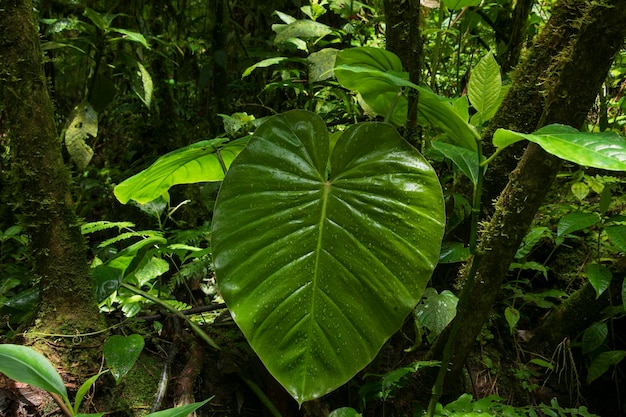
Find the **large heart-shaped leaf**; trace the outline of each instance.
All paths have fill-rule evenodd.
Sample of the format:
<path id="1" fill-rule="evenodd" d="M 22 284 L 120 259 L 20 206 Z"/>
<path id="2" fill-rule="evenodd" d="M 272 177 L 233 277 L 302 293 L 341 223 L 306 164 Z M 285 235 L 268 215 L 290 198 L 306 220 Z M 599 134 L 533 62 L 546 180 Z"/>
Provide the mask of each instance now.
<path id="1" fill-rule="evenodd" d="M 219 288 L 235 320 L 256 352 L 272 374 L 299 403 L 324 395 L 346 382 L 370 361 L 417 303 L 437 261 L 444 228 L 443 198 L 437 176 L 425 159 L 387 123 L 361 123 L 347 129 L 337 141 L 331 154 L 329 136 L 323 120 L 314 113 L 295 110 L 271 118 L 258 128 L 248 145 L 231 166 L 221 187 L 213 217 L 212 247 Z"/>
<path id="2" fill-rule="evenodd" d="M 161 157 L 145 170 L 127 179 L 115 187 L 114 194 L 122 204 L 126 204 L 129 200 L 133 200 L 141 204 L 145 204 L 163 195 L 173 185 L 213 181 L 221 181 L 224 176 L 224 171 L 229 167 L 233 160 L 245 145 L 247 138 L 237 140 L 230 142 L 226 139 L 219 138 L 210 140 L 198 142 L 171 152 Z"/>
<path id="3" fill-rule="evenodd" d="M 405 125 L 407 113 L 407 99 L 402 93 L 402 88 L 411 88 L 419 91 L 418 116 L 424 121 L 444 131 L 455 145 L 476 151 L 477 147 L 476 141 L 481 139 L 476 131 L 455 109 L 451 102 L 427 89 L 418 86 L 408 81 L 407 74 L 402 72 L 402 65 L 400 59 L 394 54 L 381 48 L 363 47 L 342 50 L 337 56 L 334 71 L 339 82 L 346 88 L 357 91 L 368 105 L 379 115 L 386 116 L 392 111 L 390 120 L 399 125 Z"/>

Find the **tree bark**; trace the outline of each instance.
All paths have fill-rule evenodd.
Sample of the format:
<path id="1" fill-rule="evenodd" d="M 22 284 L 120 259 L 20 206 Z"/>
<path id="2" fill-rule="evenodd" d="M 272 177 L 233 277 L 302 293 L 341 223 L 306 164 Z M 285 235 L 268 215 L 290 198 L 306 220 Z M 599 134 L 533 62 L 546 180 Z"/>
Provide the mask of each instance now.
<path id="1" fill-rule="evenodd" d="M 409 80 L 416 85 L 420 85 L 421 81 L 422 54 L 423 42 L 419 25 L 421 8 L 419 0 L 403 0 L 399 1 L 385 0 L 384 5 L 386 28 L 386 49 L 398 56 L 409 75 Z M 420 140 L 420 132 L 417 122 L 419 95 L 418 91 L 412 89 L 408 90 L 408 107 L 406 129 L 404 133 L 405 138 L 411 143 L 418 144 Z"/>
<path id="2" fill-rule="evenodd" d="M 529 73 L 531 84 L 519 74 L 511 90 L 523 95 L 518 98 L 509 94 L 507 106 L 501 109 L 527 125 L 518 130 L 524 131 L 552 123 L 561 123 L 578 127 L 582 125 L 616 54 L 621 46 L 626 35 L 626 8 L 621 0 L 609 0 L 602 2 L 581 2 L 577 0 L 562 0 L 553 8 L 553 14 L 540 39 L 519 71 L 531 71 L 534 66 L 545 69 L 540 76 L 541 83 L 536 83 L 537 75 L 533 72 Z M 482 254 L 473 286 L 469 287 L 469 302 L 466 309 L 459 309 L 455 320 L 459 323 L 453 359 L 449 363 L 446 378 L 446 387 L 458 381 L 462 368 L 495 300 L 515 253 L 561 166 L 561 161 L 534 144 L 530 144 L 499 198 L 494 215 L 482 234 L 479 249 Z M 514 105 L 516 101 L 526 103 L 529 96 L 535 98 L 530 121 L 525 119 L 528 109 Z M 441 337 L 431 350 L 438 358 L 446 341 Z M 566 47 L 554 53 L 554 45 L 563 45 L 565 40 Z M 471 269 L 465 267 L 465 274 Z"/>
<path id="3" fill-rule="evenodd" d="M 36 323 L 30 334 L 34 339 L 52 334 L 75 335 L 102 329 L 103 325 L 90 281 L 85 245 L 74 210 L 71 194 L 70 176 L 62 158 L 61 145 L 54 122 L 54 108 L 49 96 L 47 81 L 44 75 L 39 37 L 31 0 L 0 0 L 0 101 L 3 105 L 0 132 L 7 137 L 10 146 L 15 209 L 30 240 L 34 277 L 39 283 L 40 299 Z M 70 346 L 77 340 L 66 339 Z"/>

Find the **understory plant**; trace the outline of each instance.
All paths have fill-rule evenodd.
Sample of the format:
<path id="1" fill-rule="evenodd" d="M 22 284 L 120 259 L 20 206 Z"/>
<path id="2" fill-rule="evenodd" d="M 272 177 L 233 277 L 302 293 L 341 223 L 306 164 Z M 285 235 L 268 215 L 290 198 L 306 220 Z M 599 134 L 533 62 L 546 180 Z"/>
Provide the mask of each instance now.
<path id="1" fill-rule="evenodd" d="M 42 355 L 36 351 L 26 346 L 7 344 L 0 344 L 0 371 L 8 377 L 46 391 L 50 394 L 67 417 L 105 416 L 106 412 L 91 414 L 80 413 L 79 411 L 86 394 L 91 390 L 98 378 L 108 370 L 103 371 L 87 379 L 76 392 L 73 404 L 70 399 L 62 378 L 52 364 Z M 143 347 L 143 338 L 138 335 L 132 335 L 127 337 L 113 336 L 104 343 L 105 360 L 117 382 L 131 369 Z M 185 417 L 208 402 L 208 400 L 179 407 L 164 410 L 148 414 L 147 417 Z"/>
<path id="2" fill-rule="evenodd" d="M 233 317 L 266 367 L 299 403 L 316 398 L 344 384 L 368 363 L 418 303 L 440 255 L 444 228 L 443 195 L 437 174 L 423 156 L 399 135 L 391 123 L 361 122 L 331 134 L 320 116 L 307 111 L 295 110 L 274 116 L 258 127 L 245 146 L 240 142 L 209 141 L 187 147 L 162 157 L 149 168 L 119 185 L 115 191 L 119 201 L 148 201 L 159 196 L 176 183 L 203 181 L 222 181 L 213 216 L 211 248 L 219 289 Z M 475 255 L 482 179 L 487 166 L 504 148 L 524 139 L 535 143 L 551 154 L 578 164 L 608 170 L 626 170 L 626 140 L 614 132 L 588 133 L 563 125 L 548 125 L 529 135 L 499 128 L 492 139 L 496 152 L 488 158 L 483 154 L 478 127 L 471 123 L 483 124 L 496 111 L 503 88 L 489 54 L 476 69 L 476 78 L 486 80 L 473 86 L 470 101 L 479 113 L 470 120 L 467 103 L 454 102 L 408 81 L 396 56 L 385 50 L 365 47 L 342 50 L 337 56 L 333 73 L 344 87 L 357 91 L 371 109 L 396 125 L 404 124 L 406 112 L 406 90 L 419 90 L 418 119 L 441 134 L 428 144 L 449 159 L 459 171 L 469 178 L 473 190 L 469 247 L 453 246 L 459 260 Z M 442 367 L 427 413 L 435 416 L 446 368 Z M 449 361 L 455 333 L 454 323 L 442 363 Z M 468 302 L 462 293 L 459 304 Z"/>

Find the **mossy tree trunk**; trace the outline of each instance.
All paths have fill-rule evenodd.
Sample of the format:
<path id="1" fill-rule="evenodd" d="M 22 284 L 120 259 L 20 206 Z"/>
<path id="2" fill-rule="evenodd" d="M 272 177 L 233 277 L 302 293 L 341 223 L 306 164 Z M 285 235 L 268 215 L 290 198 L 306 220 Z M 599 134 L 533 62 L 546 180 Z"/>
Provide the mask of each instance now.
<path id="1" fill-rule="evenodd" d="M 70 176 L 63 160 L 61 144 L 54 124 L 54 108 L 49 96 L 47 80 L 44 76 L 38 30 L 31 0 L 0 0 L 0 102 L 3 106 L 2 111 L 0 134 L 5 135 L 10 145 L 14 207 L 30 239 L 33 263 L 32 275 L 39 282 L 40 298 L 35 324 L 26 335 L 33 339 L 43 338 L 47 335 L 77 335 L 101 330 L 103 325 L 90 282 L 85 243 L 81 233 L 71 197 Z M 77 338 L 71 336 L 66 339 L 57 336 L 56 340 L 67 340 L 67 346 L 78 347 Z M 60 366 L 69 353 L 60 350 Z M 99 349 L 84 349 L 95 353 L 99 365 Z M 99 346 L 92 339 L 85 344 Z M 72 354 L 72 361 L 81 361 Z"/>
<path id="2" fill-rule="evenodd" d="M 515 82 L 496 120 L 496 126 L 514 127 L 522 131 L 533 130 L 549 123 L 559 123 L 581 127 L 589 110 L 626 35 L 626 8 L 622 0 L 590 1 L 562 0 L 553 8 L 553 14 L 542 35 L 518 70 Z M 454 353 L 446 378 L 446 385 L 453 385 L 459 378 L 462 368 L 477 337 L 490 312 L 517 249 L 561 166 L 561 161 L 533 144 L 529 144 L 517 167 L 511 174 L 504 190 L 497 201 L 494 215 L 482 234 L 479 246 L 480 256 L 473 260 L 478 263 L 474 285 L 470 287 L 467 307 L 458 311 L 457 318 L 459 324 Z M 445 341 L 441 337 L 432 350 L 437 357 L 442 352 Z M 514 120 L 523 121 L 524 125 L 515 127 Z M 467 279 L 467 267 L 463 279 Z"/>

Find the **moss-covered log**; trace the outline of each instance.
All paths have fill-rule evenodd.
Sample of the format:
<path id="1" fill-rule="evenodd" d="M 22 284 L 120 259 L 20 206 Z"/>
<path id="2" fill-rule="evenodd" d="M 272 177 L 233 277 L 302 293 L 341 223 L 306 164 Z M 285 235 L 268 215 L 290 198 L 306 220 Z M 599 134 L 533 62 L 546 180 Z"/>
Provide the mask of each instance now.
<path id="1" fill-rule="evenodd" d="M 519 104 L 527 104 L 526 96 L 536 97 L 530 114 L 540 118 L 536 127 L 551 123 L 560 123 L 575 126 L 581 126 L 605 78 L 614 57 L 621 46 L 626 32 L 626 8 L 621 0 L 583 2 L 575 0 L 562 0 L 554 7 L 552 17 L 540 39 L 533 48 L 522 67 L 529 73 L 530 81 L 518 75 L 512 90 L 521 94 Z M 530 143 L 498 200 L 493 217 L 482 233 L 479 250 L 482 254 L 474 284 L 469 289 L 469 304 L 458 312 L 459 329 L 446 381 L 452 383 L 458 380 L 461 370 L 481 328 L 488 316 L 517 249 L 533 219 L 561 165 L 560 159 L 546 153 L 538 146 Z M 524 123 L 529 109 L 515 104 L 516 96 L 510 96 L 504 110 Z M 445 341 L 441 340 L 434 346 L 434 352 L 442 352 Z M 533 70 L 533 61 L 541 75 L 539 84 Z M 565 45 L 563 49 L 555 51 L 554 45 Z"/>
<path id="2" fill-rule="evenodd" d="M 53 105 L 49 96 L 47 80 L 44 76 L 38 30 L 31 1 L 15 0 L 0 0 L 0 101 L 3 105 L 1 134 L 6 135 L 10 144 L 12 179 L 14 190 L 14 207 L 30 239 L 33 262 L 33 274 L 39 283 L 40 299 L 37 321 L 31 334 L 77 334 L 102 329 L 102 323 L 90 282 L 85 243 L 81 234 L 71 198 L 70 175 L 63 161 L 61 143 L 55 127 Z"/>

